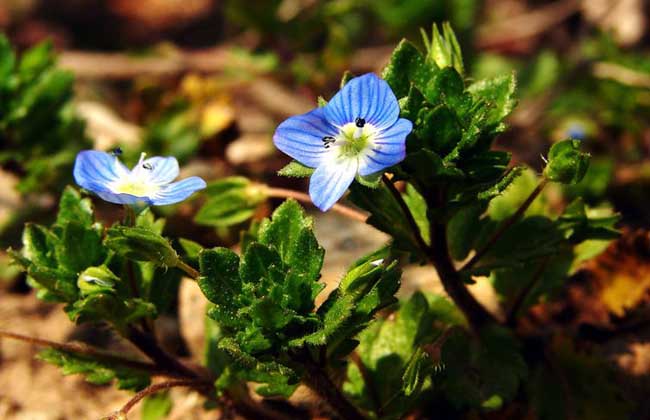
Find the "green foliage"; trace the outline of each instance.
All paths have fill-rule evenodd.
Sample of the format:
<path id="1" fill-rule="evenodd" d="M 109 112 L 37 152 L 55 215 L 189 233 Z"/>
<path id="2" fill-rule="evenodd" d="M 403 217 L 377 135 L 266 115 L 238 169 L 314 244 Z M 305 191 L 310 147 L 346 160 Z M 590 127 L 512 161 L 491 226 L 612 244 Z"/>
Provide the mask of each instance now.
<path id="1" fill-rule="evenodd" d="M 432 342 L 441 334 L 445 324 L 458 322 L 462 317 L 450 302 L 439 296 L 430 295 L 426 296 L 418 292 L 407 301 L 402 303 L 391 320 L 379 319 L 359 335 L 360 344 L 358 348 L 359 362 L 348 364 L 348 382 L 344 385 L 344 389 L 354 401 L 380 418 L 402 418 L 417 402 L 419 397 L 424 393 L 431 390 L 432 384 L 431 375 L 442 367 L 423 347 Z"/>
<path id="2" fill-rule="evenodd" d="M 179 259 L 178 255 L 169 242 L 169 241 L 150 229 L 143 227 L 114 226 L 108 229 L 105 243 L 108 248 L 121 255 L 129 259 L 137 261 L 151 262 L 158 266 L 169 267 L 175 267 Z"/>
<path id="3" fill-rule="evenodd" d="M 478 339 L 458 331 L 452 334 L 442 346 L 442 362 L 445 366 L 444 373 L 440 385 L 442 391 L 452 404 L 458 407 L 465 407 L 482 408 L 488 410 L 499 408 L 503 402 L 511 400 L 515 397 L 521 382 L 527 378 L 527 366 L 520 352 L 519 344 L 509 331 L 501 327 L 494 326 L 482 331 Z"/>
<path id="4" fill-rule="evenodd" d="M 131 390 L 141 390 L 150 384 L 150 376 L 145 372 L 141 371 L 112 362 L 98 359 L 93 357 L 51 348 L 39 352 L 38 358 L 42 360 L 55 365 L 61 368 L 64 375 L 79 374 L 83 374 L 88 382 L 98 385 L 105 385 L 116 379 L 118 389 Z"/>
<path id="5" fill-rule="evenodd" d="M 243 177 L 229 177 L 210 183 L 204 192 L 207 200 L 196 214 L 194 219 L 196 223 L 203 225 L 212 226 L 219 228 L 227 227 L 239 224 L 251 218 L 254 214 L 258 206 L 266 197 L 262 188 L 254 185 L 247 179 Z"/>
<path id="6" fill-rule="evenodd" d="M 262 222 L 253 241 L 246 246 L 242 258 L 226 248 L 205 249 L 200 255 L 201 276 L 198 283 L 206 297 L 214 304 L 208 315 L 219 323 L 222 336 L 217 345 L 229 354 L 235 365 L 228 368 L 231 376 L 267 384 L 256 391 L 264 395 L 291 394 L 303 372 L 304 356 L 300 356 L 305 349 L 322 347 L 327 358 L 337 359 L 345 356 L 356 345 L 352 338 L 366 326 L 376 312 L 395 301 L 393 296 L 399 285 L 399 272 L 394 265 L 383 261 L 388 257 L 387 250 L 377 252 L 356 263 L 318 311 L 314 312 L 314 300 L 324 286 L 318 282 L 324 253 L 313 234 L 311 221 L 296 202 L 289 200 L 279 207 L 270 218 Z"/>
<path id="7" fill-rule="evenodd" d="M 8 41 L 4 36 L 0 36 L 0 142 L 3 146 L 0 152 L 0 164 L 15 163 L 25 172 L 18 187 L 21 192 L 44 191 L 54 187 L 60 187 L 71 178 L 71 166 L 77 151 L 90 146 L 90 141 L 84 136 L 84 125 L 74 114 L 72 108 L 73 78 L 71 74 L 56 68 L 54 54 L 50 43 L 42 43 L 24 52 L 20 58 L 16 57 Z"/>

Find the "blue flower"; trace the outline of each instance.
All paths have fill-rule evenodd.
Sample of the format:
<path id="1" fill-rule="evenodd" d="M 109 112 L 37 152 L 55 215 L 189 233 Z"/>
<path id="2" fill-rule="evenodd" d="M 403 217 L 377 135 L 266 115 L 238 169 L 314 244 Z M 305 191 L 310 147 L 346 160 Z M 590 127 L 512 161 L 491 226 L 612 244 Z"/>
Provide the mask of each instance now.
<path id="1" fill-rule="evenodd" d="M 146 160 L 144 152 L 136 166 L 131 170 L 119 161 L 117 154 L 91 150 L 80 151 L 76 158 L 73 173 L 78 185 L 93 192 L 106 201 L 118 204 L 134 204 L 142 202 L 152 205 L 164 205 L 173 204 L 184 200 L 196 191 L 206 187 L 205 181 L 198 177 L 190 177 L 178 182 L 172 182 L 179 174 L 179 166 L 175 157 L 153 157 Z"/>
<path id="2" fill-rule="evenodd" d="M 278 126 L 273 138 L 276 147 L 302 164 L 315 169 L 311 177 L 309 189 L 311 199 L 316 206 L 325 212 L 344 194 L 356 175 L 365 176 L 378 173 L 402 161 L 405 156 L 405 139 L 412 129 L 412 122 L 399 117 L 400 110 L 397 99 L 387 83 L 372 73 L 351 79 L 326 105 L 304 114 L 291 117 Z"/>

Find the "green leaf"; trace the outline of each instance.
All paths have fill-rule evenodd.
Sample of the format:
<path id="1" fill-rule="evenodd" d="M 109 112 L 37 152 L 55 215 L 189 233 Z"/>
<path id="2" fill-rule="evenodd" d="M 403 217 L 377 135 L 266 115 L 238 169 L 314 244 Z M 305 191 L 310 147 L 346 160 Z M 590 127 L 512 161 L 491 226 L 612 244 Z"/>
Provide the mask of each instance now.
<path id="1" fill-rule="evenodd" d="M 116 379 L 119 390 L 120 389 L 139 391 L 150 384 L 150 378 L 147 372 L 137 370 L 111 362 L 95 360 L 87 356 L 50 348 L 40 352 L 37 358 L 60 367 L 64 375 L 79 374 L 83 374 L 88 382 L 99 385 L 107 384 Z"/>
<path id="2" fill-rule="evenodd" d="M 445 366 L 445 374 L 441 384 L 442 390 L 451 403 L 458 407 L 492 409 L 497 407 L 499 402 L 506 402 L 512 400 L 516 395 L 522 382 L 527 377 L 527 367 L 519 349 L 520 345 L 508 330 L 494 325 L 480 332 L 480 339 L 473 338 L 459 331 L 451 334 L 444 344 L 442 350 L 442 361 Z"/>
<path id="3" fill-rule="evenodd" d="M 141 416 L 141 420 L 164 420 L 173 408 L 173 403 L 168 392 L 160 392 L 146 397 L 142 403 Z"/>
<path id="4" fill-rule="evenodd" d="M 178 261 L 178 255 L 171 245 L 168 240 L 146 228 L 138 227 L 114 226 L 107 231 L 107 235 L 105 241 L 105 245 L 119 254 L 129 259 L 137 261 L 149 261 L 159 266 L 170 267 L 175 267 Z"/>
<path id="5" fill-rule="evenodd" d="M 301 206 L 295 200 L 289 199 L 275 210 L 270 221 L 263 222 L 258 233 L 260 243 L 276 249 L 284 263 L 294 271 L 305 276 L 312 281 L 318 279 L 323 262 L 324 251 L 319 245 L 313 233 L 313 222 L 311 218 L 306 216 Z"/>
<path id="6" fill-rule="evenodd" d="M 179 238 L 179 242 L 188 259 L 193 260 L 198 260 L 199 254 L 203 249 L 202 245 L 194 241 L 187 239 L 183 238 Z"/>
<path id="7" fill-rule="evenodd" d="M 498 76 L 494 78 L 477 81 L 467 88 L 468 92 L 488 103 L 489 109 L 486 123 L 493 125 L 498 128 L 496 132 L 504 131 L 505 127 L 502 122 L 513 110 L 517 103 L 515 95 L 516 85 L 516 81 L 514 73 L 507 75 Z"/>
<path id="8" fill-rule="evenodd" d="M 367 223 L 388 234 L 393 238 L 397 249 L 413 254 L 413 258 L 425 258 L 418 246 L 405 215 L 396 200 L 385 185 L 374 189 L 368 188 L 354 182 L 350 188 L 350 193 L 349 198 L 354 204 L 367 211 L 371 214 L 367 220 Z"/>
<path id="9" fill-rule="evenodd" d="M 23 231 L 22 238 L 23 245 L 22 254 L 26 259 L 38 266 L 52 267 L 56 267 L 56 257 L 54 252 L 54 248 L 59 239 L 48 230 L 39 225 L 28 223 Z"/>
<path id="10" fill-rule="evenodd" d="M 63 226 L 61 239 L 56 248 L 57 259 L 60 266 L 68 270 L 73 273 L 78 273 L 90 266 L 101 264 L 106 256 L 106 251 L 102 245 L 101 230 L 97 227 L 87 227 L 76 221 L 70 221 Z"/>
<path id="11" fill-rule="evenodd" d="M 421 53 L 413 44 L 406 40 L 402 40 L 393 52 L 389 63 L 383 71 L 382 76 L 390 86 L 398 99 L 407 96 L 412 83 L 422 91 L 437 69 L 434 63 L 427 63 Z"/>
<path id="12" fill-rule="evenodd" d="M 463 61 L 460 46 L 452 29 L 448 22 L 442 23 L 442 35 L 438 29 L 438 26 L 434 23 L 432 26 L 432 35 L 430 40 L 425 32 L 421 30 L 424 42 L 427 49 L 427 58 L 435 63 L 439 68 L 452 67 L 461 75 L 464 73 Z"/>
<path id="13" fill-rule="evenodd" d="M 348 366 L 348 381 L 344 385 L 344 389 L 356 403 L 365 409 L 377 413 L 381 412 L 381 418 L 400 418 L 410 411 L 423 391 L 431 388 L 430 376 L 435 365 L 430 356 L 421 350 L 421 346 L 427 343 L 431 343 L 442 331 L 435 326 L 434 321 L 447 322 L 452 319 L 458 319 L 457 310 L 452 304 L 448 304 L 446 309 L 437 301 L 443 297 L 427 297 L 418 291 L 408 301 L 402 302 L 400 308 L 388 319 L 378 319 L 359 335 L 360 343 L 357 351 L 366 373 L 362 376 L 357 365 L 350 362 Z"/>
<path id="14" fill-rule="evenodd" d="M 92 204 L 90 199 L 82 198 L 79 192 L 72 187 L 66 187 L 61 196 L 59 204 L 59 210 L 57 216 L 56 224 L 61 227 L 70 222 L 80 223 L 82 226 L 89 227 L 93 224 L 94 220 Z"/>
<path id="15" fill-rule="evenodd" d="M 555 143 L 551 146 L 548 157 L 548 162 L 544 170 L 544 176 L 551 181 L 567 184 L 576 184 L 583 178 L 589 165 L 590 155 L 580 150 L 581 141 L 569 139 Z"/>
<path id="16" fill-rule="evenodd" d="M 4 90 L 8 84 L 10 75 L 11 75 L 15 65 L 15 56 L 10 45 L 9 41 L 5 35 L 0 35 L 0 91 Z"/>
<path id="17" fill-rule="evenodd" d="M 235 225 L 243 222 L 251 218 L 254 214 L 259 204 L 267 198 L 262 188 L 254 185 L 248 179 L 241 177 L 228 177 L 212 183 L 207 187 L 205 193 L 208 199 L 195 215 L 194 221 L 200 224 L 217 227 L 226 227 Z"/>
<path id="18" fill-rule="evenodd" d="M 226 327 L 235 327 L 243 324 L 243 320 L 238 317 L 239 300 L 242 295 L 242 285 L 239 278 L 239 257 L 233 252 L 226 248 L 216 248 L 203 250 L 199 256 L 200 271 L 201 275 L 198 280 L 199 287 L 208 300 L 215 304 L 215 309 L 209 313 L 219 316 L 216 320 Z"/>
<path id="19" fill-rule="evenodd" d="M 294 160 L 288 164 L 278 171 L 278 175 L 282 176 L 299 178 L 303 178 L 310 177 L 316 169 L 305 166 Z"/>

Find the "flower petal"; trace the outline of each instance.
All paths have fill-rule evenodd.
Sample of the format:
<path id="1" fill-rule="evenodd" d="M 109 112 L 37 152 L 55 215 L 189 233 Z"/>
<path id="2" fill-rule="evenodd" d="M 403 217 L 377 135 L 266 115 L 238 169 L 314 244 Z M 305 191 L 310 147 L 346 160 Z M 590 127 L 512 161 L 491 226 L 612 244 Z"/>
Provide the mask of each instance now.
<path id="1" fill-rule="evenodd" d="M 339 131 L 324 118 L 323 108 L 317 108 L 307 113 L 291 117 L 286 120 L 278 126 L 274 135 L 273 140 L 276 147 L 299 162 L 306 166 L 314 168 L 320 164 L 327 151 L 324 146 L 322 139 L 327 136 L 335 136 Z"/>
<path id="2" fill-rule="evenodd" d="M 317 168 L 312 175 L 310 181 L 309 191 L 312 202 L 322 211 L 326 211 L 338 201 L 345 192 L 354 179 L 357 171 L 358 163 L 356 158 L 347 158 L 327 161 Z"/>
<path id="3" fill-rule="evenodd" d="M 153 157 L 143 161 L 141 167 L 149 173 L 148 178 L 152 183 L 165 184 L 170 183 L 178 177 L 179 173 L 179 167 L 177 159 L 174 157 Z M 147 167 L 152 169 L 144 169 Z"/>
<path id="4" fill-rule="evenodd" d="M 354 121 L 357 117 L 364 118 L 366 122 L 379 129 L 389 128 L 398 120 L 400 110 L 398 102 L 388 83 L 378 77 L 374 73 L 369 73 L 350 80 L 329 102 L 324 108 L 326 118 L 332 123 L 341 126 Z"/>
<path id="5" fill-rule="evenodd" d="M 199 177 L 194 176 L 182 180 L 178 182 L 172 183 L 162 187 L 160 191 L 150 198 L 151 205 L 167 205 L 177 203 L 184 200 L 197 191 L 206 188 L 206 182 Z"/>
<path id="6" fill-rule="evenodd" d="M 75 162 L 73 173 L 76 183 L 80 186 L 91 191 L 95 191 L 129 173 L 129 170 L 113 155 L 105 152 L 90 150 L 86 150 L 78 153 Z"/>
<path id="7" fill-rule="evenodd" d="M 405 140 L 408 135 L 412 130 L 412 122 L 406 119 L 400 118 L 393 126 L 386 130 L 379 133 L 372 143 L 369 149 L 360 160 L 359 169 L 359 175 L 364 176 L 381 171 L 400 162 L 405 158 L 406 150 Z"/>

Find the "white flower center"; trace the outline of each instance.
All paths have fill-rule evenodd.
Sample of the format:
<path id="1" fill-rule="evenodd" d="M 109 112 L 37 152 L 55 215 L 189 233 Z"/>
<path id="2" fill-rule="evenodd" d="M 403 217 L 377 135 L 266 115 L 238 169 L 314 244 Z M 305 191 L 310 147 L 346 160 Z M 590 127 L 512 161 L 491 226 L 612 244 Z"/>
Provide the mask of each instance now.
<path id="1" fill-rule="evenodd" d="M 368 150 L 373 144 L 378 131 L 372 124 L 365 123 L 360 127 L 358 123 L 353 122 L 340 126 L 339 133 L 332 140 L 328 141 L 324 140 L 325 147 L 328 148 L 329 145 L 335 146 L 334 149 L 338 158 L 345 158 L 358 157 Z"/>
<path id="2" fill-rule="evenodd" d="M 118 194 L 127 194 L 139 197 L 149 197 L 156 194 L 160 189 L 161 185 L 151 180 L 150 174 L 153 169 L 143 162 L 146 153 L 142 153 L 138 163 L 130 172 L 123 173 L 119 179 L 109 184 L 111 191 Z"/>

